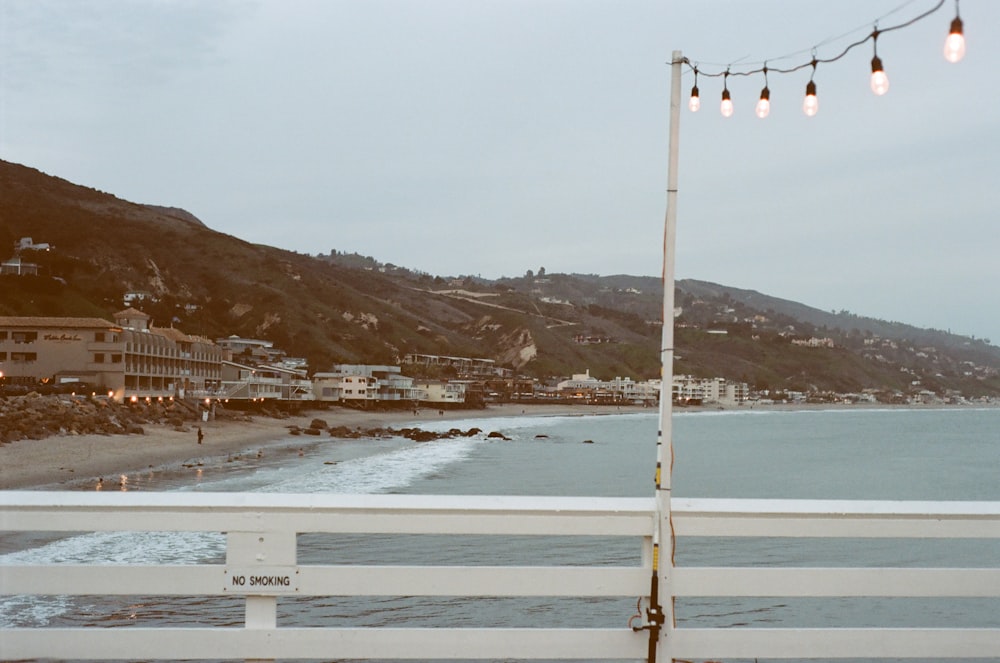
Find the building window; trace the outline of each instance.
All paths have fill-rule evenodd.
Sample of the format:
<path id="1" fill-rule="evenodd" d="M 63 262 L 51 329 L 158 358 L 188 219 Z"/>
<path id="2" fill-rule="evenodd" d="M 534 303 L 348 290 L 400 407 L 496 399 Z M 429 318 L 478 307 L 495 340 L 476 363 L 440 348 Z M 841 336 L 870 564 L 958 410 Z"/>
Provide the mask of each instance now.
<path id="1" fill-rule="evenodd" d="M 0 352 L 0 361 L 5 361 L 7 358 L 7 353 L 5 352 Z"/>
<path id="2" fill-rule="evenodd" d="M 38 332 L 12 332 L 11 337 L 15 343 L 31 343 L 37 340 Z"/>
<path id="3" fill-rule="evenodd" d="M 31 352 L 15 352 L 10 354 L 11 361 L 16 361 L 31 362 L 37 360 L 37 353 Z"/>
<path id="4" fill-rule="evenodd" d="M 104 363 L 104 359 L 105 357 L 104 353 L 95 353 L 94 358 L 94 362 L 97 363 Z"/>
<path id="5" fill-rule="evenodd" d="M 0 331 L 0 340 L 6 340 L 8 337 L 8 332 L 6 331 Z"/>
<path id="6" fill-rule="evenodd" d="M 95 342 L 104 342 L 105 340 L 105 333 L 103 332 L 96 332 L 95 335 Z"/>
<path id="7" fill-rule="evenodd" d="M 111 363 L 117 364 L 122 362 L 122 355 L 120 354 L 112 354 L 111 357 Z"/>

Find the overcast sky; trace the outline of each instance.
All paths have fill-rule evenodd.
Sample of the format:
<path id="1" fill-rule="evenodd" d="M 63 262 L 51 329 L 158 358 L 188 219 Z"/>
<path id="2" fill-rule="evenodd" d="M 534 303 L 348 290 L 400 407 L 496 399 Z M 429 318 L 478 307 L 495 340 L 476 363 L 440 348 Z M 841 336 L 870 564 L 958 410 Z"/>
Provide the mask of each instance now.
<path id="1" fill-rule="evenodd" d="M 347 250 L 436 275 L 516 276 L 544 267 L 548 272 L 659 275 L 666 196 L 671 51 L 678 50 L 707 72 L 766 60 L 773 69 L 831 57 L 873 30 L 897 25 L 933 7 L 937 0 L 743 1 L 368 0 L 338 1 L 0 0 L 0 157 L 137 202 L 183 207 L 214 229 L 257 243 L 313 254 Z M 941 49 L 956 9 L 949 0 L 938 12 L 908 28 L 882 34 L 877 47 L 890 79 L 889 94 L 877 98 L 869 89 L 871 41 L 816 71 L 820 113 L 807 119 L 800 108 L 810 71 L 768 76 L 773 111 L 762 121 L 752 111 L 764 77 L 729 78 L 737 113 L 727 120 L 719 114 L 722 79 L 698 77 L 704 106 L 697 114 L 685 109 L 693 73 L 685 67 L 680 145 L 677 275 L 746 288 L 816 306 L 989 338 L 1000 344 L 1000 83 L 1000 2 L 967 0 L 961 4 L 969 53 L 960 64 L 945 63 Z"/>

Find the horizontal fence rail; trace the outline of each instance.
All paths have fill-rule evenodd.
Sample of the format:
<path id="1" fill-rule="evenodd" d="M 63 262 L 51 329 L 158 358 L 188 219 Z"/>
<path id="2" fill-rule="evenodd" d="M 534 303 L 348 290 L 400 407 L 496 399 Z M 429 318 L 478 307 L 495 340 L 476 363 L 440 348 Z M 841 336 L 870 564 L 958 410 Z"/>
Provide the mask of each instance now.
<path id="1" fill-rule="evenodd" d="M 340 659 L 646 659 L 648 632 L 633 632 L 624 613 L 619 628 L 518 628 L 278 627 L 279 598 L 292 596 L 557 597 L 649 597 L 652 539 L 656 526 L 672 527 L 674 537 L 718 537 L 964 539 L 1000 539 L 1000 502 L 938 502 L 673 499 L 671 516 L 659 522 L 653 498 L 165 493 L 101 493 L 0 491 L 0 532 L 67 533 L 100 532 L 224 532 L 227 552 L 224 564 L 107 564 L 98 559 L 81 564 L 0 564 L 0 595 L 236 596 L 245 603 L 244 627 L 0 628 L 0 659 Z M 957 628 L 945 623 L 938 628 L 691 628 L 666 624 L 660 634 L 658 661 L 739 658 L 996 658 L 1000 653 L 1000 628 Z M 673 597 L 799 597 L 1000 598 L 1000 571 L 994 558 L 983 568 L 678 567 L 669 569 L 667 584 L 659 586 L 661 604 Z M 621 566 L 519 566 L 483 565 L 301 564 L 298 559 L 298 534 L 620 537 L 636 539 L 635 563 Z"/>

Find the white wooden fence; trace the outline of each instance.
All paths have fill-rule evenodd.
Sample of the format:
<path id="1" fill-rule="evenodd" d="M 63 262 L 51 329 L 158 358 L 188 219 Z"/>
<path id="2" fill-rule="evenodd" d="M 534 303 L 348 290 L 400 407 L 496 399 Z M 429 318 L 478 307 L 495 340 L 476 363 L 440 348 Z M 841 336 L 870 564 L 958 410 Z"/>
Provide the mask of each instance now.
<path id="1" fill-rule="evenodd" d="M 227 533 L 225 564 L 158 565 L 70 564 L 0 566 L 0 595 L 245 596 L 245 627 L 0 628 L 0 660 L 45 658 L 114 660 L 213 659 L 646 659 L 648 634 L 631 630 L 625 613 L 620 628 L 397 628 L 393 627 L 305 628 L 277 627 L 279 596 L 643 597 L 650 592 L 652 534 L 657 525 L 670 526 L 683 546 L 683 537 L 1000 538 L 1000 502 L 898 502 L 673 499 L 671 518 L 658 521 L 653 498 L 463 497 L 379 495 L 284 495 L 200 493 L 105 493 L 0 491 L 0 532 L 203 531 Z M 298 533 L 590 536 L 634 538 L 641 551 L 634 566 L 475 566 L 301 565 L 296 558 Z M 930 628 L 680 628 L 667 620 L 659 639 L 658 661 L 736 658 L 1000 658 L 1000 628 L 958 628 L 946 623 Z M 1000 560 L 992 559 L 988 568 L 669 568 L 660 590 L 661 604 L 675 597 L 1000 597 Z"/>

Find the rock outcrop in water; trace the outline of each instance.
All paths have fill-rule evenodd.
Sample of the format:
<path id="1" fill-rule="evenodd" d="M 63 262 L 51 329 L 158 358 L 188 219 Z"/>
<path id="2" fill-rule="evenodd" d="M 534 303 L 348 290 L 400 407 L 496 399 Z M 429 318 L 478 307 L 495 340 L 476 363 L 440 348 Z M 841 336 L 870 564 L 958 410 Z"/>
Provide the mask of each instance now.
<path id="1" fill-rule="evenodd" d="M 343 439 L 352 439 L 402 437 L 418 442 L 423 442 L 444 439 L 475 436 L 483 431 L 475 427 L 465 430 L 454 428 L 442 432 L 425 430 L 415 427 L 396 428 L 388 427 L 372 427 L 368 428 L 341 426 L 328 427 L 322 420 L 314 419 L 309 428 L 301 429 L 294 426 L 290 428 L 292 435 L 305 434 L 318 435 L 324 430 L 332 437 Z M 503 436 L 498 433 L 490 433 L 491 437 Z"/>

